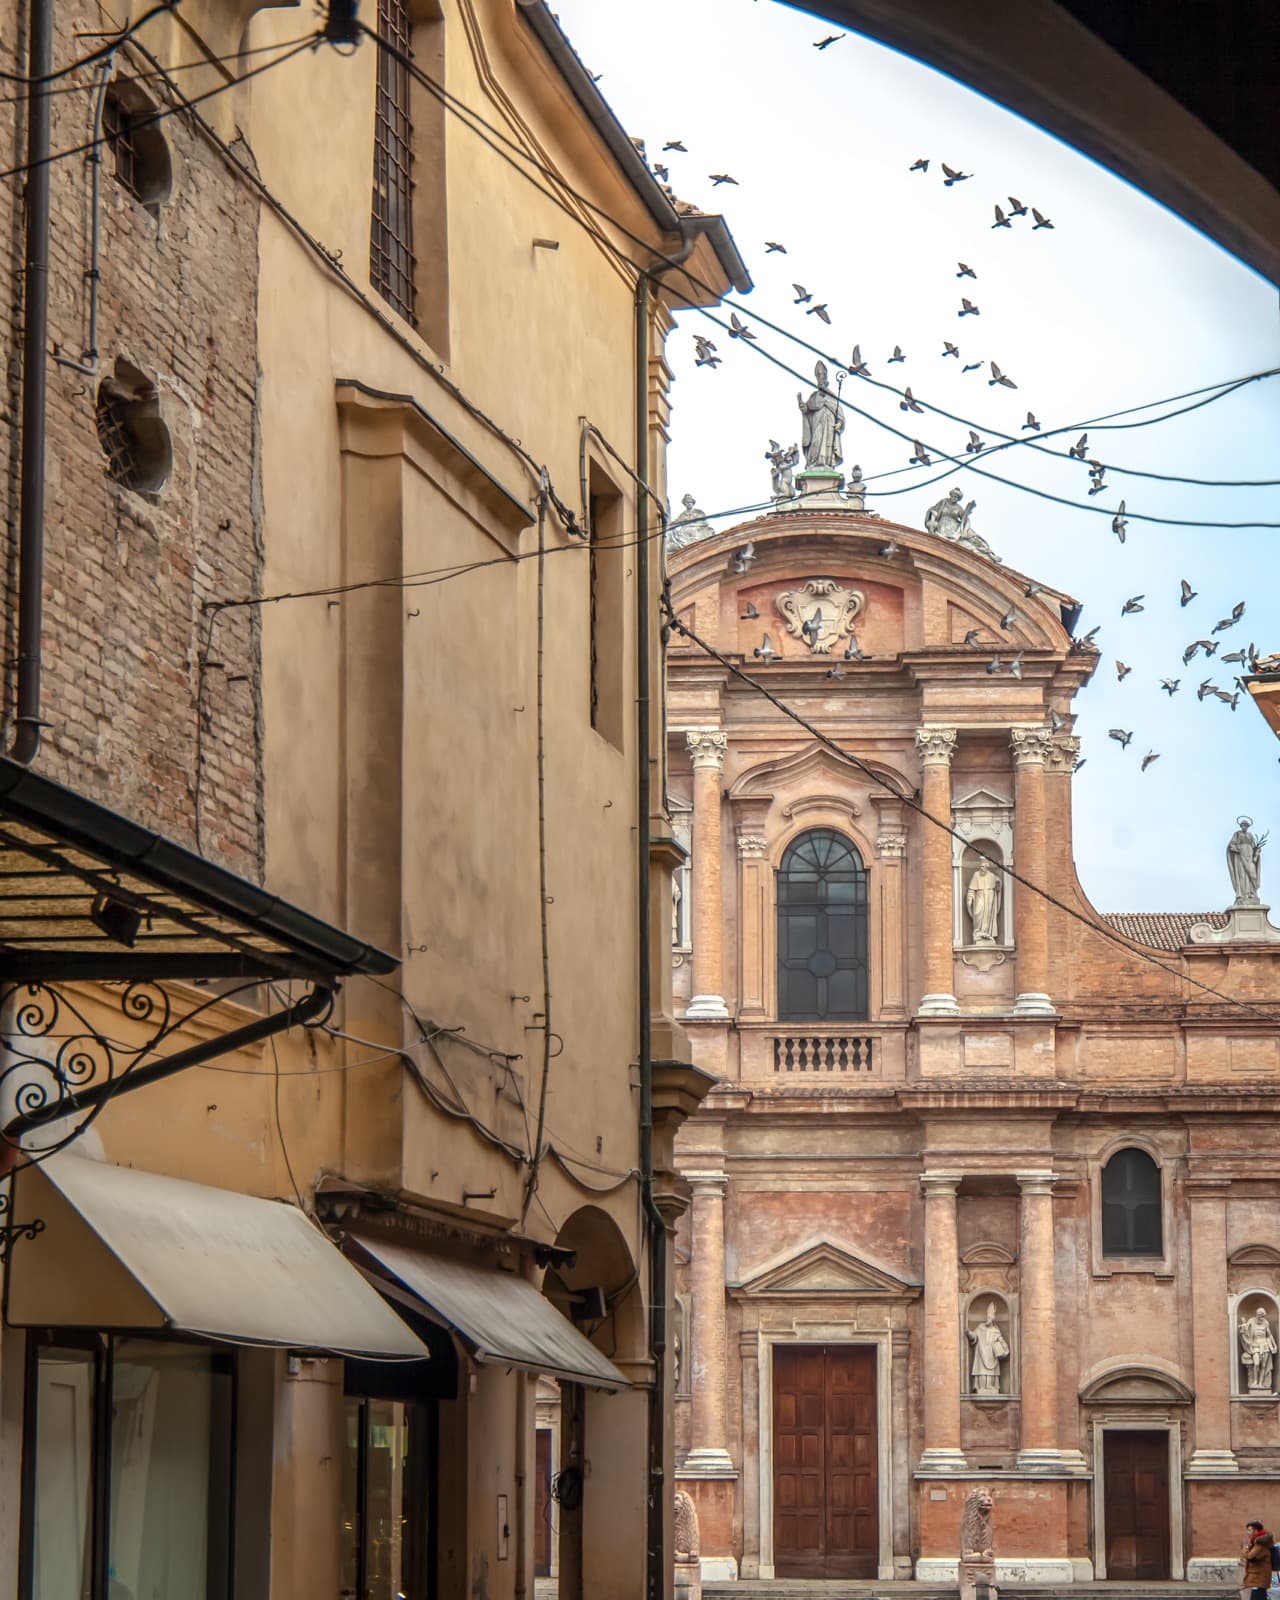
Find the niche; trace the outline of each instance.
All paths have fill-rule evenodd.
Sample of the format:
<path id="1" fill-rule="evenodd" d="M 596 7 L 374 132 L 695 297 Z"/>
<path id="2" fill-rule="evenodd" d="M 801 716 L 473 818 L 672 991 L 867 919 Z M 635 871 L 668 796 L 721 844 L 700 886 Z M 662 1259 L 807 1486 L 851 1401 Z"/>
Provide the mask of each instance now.
<path id="1" fill-rule="evenodd" d="M 975 790 L 955 803 L 952 815 L 957 837 L 953 840 L 954 918 L 954 945 L 971 964 L 999 965 L 1013 946 L 1012 882 L 1003 870 L 1013 859 L 1013 804 L 987 788 Z"/>
<path id="2" fill-rule="evenodd" d="M 965 1309 L 963 1327 L 965 1336 L 963 1393 L 970 1399 L 996 1401 L 1011 1396 L 1014 1347 L 1013 1317 L 1009 1299 L 996 1292 L 980 1288 L 969 1297 Z"/>
<path id="3" fill-rule="evenodd" d="M 1253 1289 L 1236 1296 L 1232 1304 L 1231 1319 L 1231 1335 L 1235 1357 L 1232 1364 L 1234 1397 L 1244 1399 L 1275 1399 L 1276 1393 L 1278 1330 L 1280 1326 L 1276 1299 L 1267 1291 Z"/>

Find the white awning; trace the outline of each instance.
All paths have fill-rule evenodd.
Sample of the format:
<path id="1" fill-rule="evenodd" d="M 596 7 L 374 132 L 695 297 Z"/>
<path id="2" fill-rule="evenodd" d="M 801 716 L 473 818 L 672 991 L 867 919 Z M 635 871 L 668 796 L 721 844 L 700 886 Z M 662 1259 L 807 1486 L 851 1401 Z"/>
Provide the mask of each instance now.
<path id="1" fill-rule="evenodd" d="M 13 1219 L 45 1223 L 36 1238 L 17 1242 L 8 1271 L 7 1318 L 15 1326 L 80 1327 L 107 1330 L 165 1328 L 237 1343 L 345 1353 L 378 1359 L 426 1359 L 427 1349 L 328 1238 L 300 1210 L 286 1204 L 61 1153 L 20 1172 L 14 1180 Z"/>
<path id="2" fill-rule="evenodd" d="M 416 1300 L 431 1319 L 446 1324 L 461 1336 L 478 1362 L 517 1368 L 598 1389 L 614 1391 L 629 1387 L 626 1377 L 525 1278 L 437 1256 L 363 1235 L 348 1238 L 348 1246 L 371 1259 Z"/>

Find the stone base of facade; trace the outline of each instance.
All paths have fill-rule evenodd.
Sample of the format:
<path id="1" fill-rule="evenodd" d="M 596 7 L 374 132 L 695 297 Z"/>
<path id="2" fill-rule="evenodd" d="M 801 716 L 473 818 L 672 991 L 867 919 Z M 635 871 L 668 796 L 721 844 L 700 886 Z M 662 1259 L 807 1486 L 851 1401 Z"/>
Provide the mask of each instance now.
<path id="1" fill-rule="evenodd" d="M 737 1559 L 731 1556 L 705 1556 L 700 1559 L 701 1577 L 703 1582 L 734 1582 L 739 1578 Z"/>
<path id="2" fill-rule="evenodd" d="M 685 1016 L 695 1020 L 728 1020 L 729 1014 L 723 998 L 717 995 L 695 995 L 690 999 Z"/>
<path id="3" fill-rule="evenodd" d="M 673 1564 L 674 1574 L 674 1600 L 701 1600 L 702 1590 L 701 1562 L 697 1557 L 690 1560 L 676 1559 Z"/>
<path id="4" fill-rule="evenodd" d="M 1187 1560 L 1186 1567 L 1186 1579 L 1189 1584 L 1218 1584 L 1235 1588 L 1239 1586 L 1240 1564 L 1236 1558 L 1228 1556 L 1215 1557 L 1194 1557 Z"/>
<path id="5" fill-rule="evenodd" d="M 922 1453 L 918 1465 L 918 1470 L 921 1474 L 968 1472 L 968 1463 L 962 1451 L 957 1448 L 943 1447 L 926 1448 Z"/>
<path id="6" fill-rule="evenodd" d="M 1016 1460 L 1017 1469 L 1022 1472 L 1039 1473 L 1048 1473 L 1058 1476 L 1071 1469 L 1074 1464 L 1067 1461 L 1065 1452 L 1057 1448 L 1028 1448 L 1019 1451 Z M 1074 1456 L 1079 1456 L 1080 1452 L 1070 1452 Z"/>
<path id="7" fill-rule="evenodd" d="M 1041 992 L 1023 992 L 1016 997 L 1014 1007 L 1014 1015 L 1020 1017 L 1051 1017 L 1057 1014 L 1049 995 Z"/>
<path id="8" fill-rule="evenodd" d="M 942 993 L 927 994 L 922 997 L 917 1015 L 921 1017 L 955 1017 L 960 1015 L 959 1003 L 954 995 Z"/>
<path id="9" fill-rule="evenodd" d="M 676 1475 L 677 1479 L 700 1478 L 736 1479 L 738 1474 L 731 1457 L 725 1449 L 714 1447 L 699 1447 L 690 1451 L 678 1468 Z"/>
<path id="10" fill-rule="evenodd" d="M 1077 1563 L 1070 1559 L 1045 1556 L 1014 1559 L 997 1559 L 995 1563 L 997 1586 L 1038 1584 L 1053 1585 L 1082 1581 L 1076 1570 Z M 920 1557 L 916 1562 L 915 1581 L 954 1586 L 958 1583 L 959 1562 L 957 1558 Z M 1090 1578 L 1092 1570 L 1090 1563 L 1082 1563 L 1089 1568 Z"/>
<path id="11" fill-rule="evenodd" d="M 1187 1462 L 1187 1475 L 1206 1476 L 1233 1476 L 1239 1473 L 1239 1464 L 1232 1449 L 1196 1449 Z"/>

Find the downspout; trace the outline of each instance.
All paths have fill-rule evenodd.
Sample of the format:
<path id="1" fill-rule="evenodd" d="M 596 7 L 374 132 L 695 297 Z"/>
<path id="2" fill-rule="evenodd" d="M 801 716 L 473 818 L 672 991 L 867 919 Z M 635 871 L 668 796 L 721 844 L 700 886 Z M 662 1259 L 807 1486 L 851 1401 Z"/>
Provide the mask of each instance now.
<path id="1" fill-rule="evenodd" d="M 51 155 L 51 94 L 49 80 L 52 69 L 54 0 L 30 0 L 27 177 L 25 195 L 25 252 L 18 581 L 17 686 L 14 741 L 7 755 L 25 766 L 34 760 L 40 745 L 42 603 L 44 576 L 44 494 L 46 422 Z"/>
<path id="2" fill-rule="evenodd" d="M 667 1226 L 654 1200 L 652 1063 L 650 850 L 651 766 L 651 701 L 649 579 L 649 509 L 648 392 L 650 284 L 688 259 L 698 236 L 683 227 L 681 249 L 655 269 L 640 271 L 635 292 L 635 362 L 637 539 L 636 554 L 637 600 L 636 623 L 637 685 L 638 929 L 640 1120 L 640 1156 L 643 1205 L 649 1229 L 650 1293 L 649 1348 L 654 1367 L 648 1434 L 648 1456 L 646 1600 L 663 1600 L 666 1567 L 665 1510 L 670 1488 L 665 1479 L 665 1413 Z"/>

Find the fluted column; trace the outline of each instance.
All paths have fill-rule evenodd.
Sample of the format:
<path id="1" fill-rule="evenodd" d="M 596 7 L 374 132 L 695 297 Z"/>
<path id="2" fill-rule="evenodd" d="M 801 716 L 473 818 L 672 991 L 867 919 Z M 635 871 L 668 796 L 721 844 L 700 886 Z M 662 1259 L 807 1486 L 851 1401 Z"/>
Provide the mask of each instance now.
<path id="1" fill-rule="evenodd" d="M 941 827 L 921 819 L 920 849 L 924 923 L 924 990 L 919 1007 L 920 1016 L 954 1016 L 960 1012 L 954 993 L 954 934 L 952 848 L 950 835 Z M 958 736 L 955 728 L 925 726 L 916 731 L 916 743 L 922 766 L 921 795 L 924 810 L 949 827 L 952 821 L 951 762 Z"/>
<path id="2" fill-rule="evenodd" d="M 724 1253 L 724 1198 L 727 1180 L 723 1172 L 692 1172 L 685 1175 L 692 1191 L 691 1227 L 692 1243 L 691 1277 L 692 1289 L 690 1390 L 691 1394 L 691 1449 L 680 1471 L 682 1476 L 723 1476 L 734 1471 L 727 1449 L 726 1320 Z"/>
<path id="3" fill-rule="evenodd" d="M 1186 1183 L 1190 1219 L 1192 1316 L 1195 1396 L 1195 1448 L 1187 1465 L 1199 1473 L 1237 1474 L 1240 1468 L 1231 1446 L 1230 1402 L 1231 1384 L 1230 1364 L 1236 1356 L 1227 1321 L 1228 1301 L 1226 1203 L 1230 1185 L 1228 1180 L 1194 1179 Z"/>
<path id="4" fill-rule="evenodd" d="M 1054 1174 L 1048 1170 L 1015 1173 L 1020 1189 L 1020 1238 L 1019 1242 L 1021 1445 L 1016 1464 L 1023 1469 L 1061 1470 L 1063 1462 L 1058 1433 L 1056 1324 L 1053 1201 Z"/>
<path id="5" fill-rule="evenodd" d="M 1015 777 L 1015 869 L 1024 880 L 1047 889 L 1047 821 L 1045 795 L 1045 763 L 1053 748 L 1052 731 L 1045 727 L 1011 729 Z M 1015 933 L 1017 948 L 1018 993 L 1014 1013 L 1033 1016 L 1055 1014 L 1048 990 L 1048 905 L 1043 896 L 1020 884 L 1015 886 Z"/>
<path id="6" fill-rule="evenodd" d="M 919 1465 L 922 1471 L 963 1471 L 968 1467 L 960 1447 L 961 1391 L 960 1305 L 958 1279 L 957 1189 L 960 1179 L 957 1173 L 923 1173 L 925 1221 L 925 1261 L 923 1363 L 924 1445 Z"/>
<path id="7" fill-rule="evenodd" d="M 721 878 L 721 782 L 727 746 L 726 733 L 709 728 L 688 731 L 686 737 L 693 768 L 693 812 L 691 876 L 692 898 L 692 995 L 686 1013 L 691 1018 L 727 1019 L 728 1013 L 723 996 L 722 955 L 723 908 Z"/>

